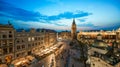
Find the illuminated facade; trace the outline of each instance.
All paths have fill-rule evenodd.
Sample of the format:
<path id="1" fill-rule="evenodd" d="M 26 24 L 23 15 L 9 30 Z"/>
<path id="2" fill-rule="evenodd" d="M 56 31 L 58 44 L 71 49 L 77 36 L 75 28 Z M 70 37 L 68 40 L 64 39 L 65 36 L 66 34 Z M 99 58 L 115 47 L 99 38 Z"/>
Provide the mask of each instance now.
<path id="1" fill-rule="evenodd" d="M 66 39 L 68 39 L 66 40 L 71 39 L 71 32 L 65 31 L 60 32 L 58 34 L 58 38 Z"/>
<path id="2" fill-rule="evenodd" d="M 15 56 L 16 58 L 23 57 L 29 55 L 36 50 L 43 49 L 44 45 L 44 33 L 39 30 L 33 29 L 33 28 L 29 30 L 20 30 L 20 29 L 17 31 L 16 31 L 15 35 L 16 33 L 15 38 Z"/>
<path id="3" fill-rule="evenodd" d="M 44 40 L 45 44 L 45 48 L 49 47 L 55 44 L 57 39 L 57 37 L 56 33 L 57 35 L 56 31 L 47 29 L 43 29 L 45 35 Z"/>
<path id="4" fill-rule="evenodd" d="M 4 63 L 9 63 L 13 58 L 14 60 L 14 29 L 12 25 L 10 24 L 6 25 L 0 25 L 0 63 L 4 62 L 2 63 L 6 62 Z"/>
<path id="5" fill-rule="evenodd" d="M 42 29 L 34 29 L 34 28 L 26 30 L 22 29 L 15 30 L 11 24 L 7 25 L 0 25 L 0 63 L 9 63 L 13 60 L 19 58 L 24 57 L 28 55 L 31 55 L 32 53 L 40 51 L 55 44 L 56 43 L 56 39 L 57 37 L 56 32 L 52 30 Z"/>
<path id="6" fill-rule="evenodd" d="M 101 38 L 104 42 L 109 43 L 116 41 L 119 43 L 120 43 L 120 29 L 119 29 L 115 31 L 114 30 L 112 31 L 101 31 L 103 30 L 99 31 L 94 31 L 86 32 L 80 31 L 77 35 L 77 39 L 80 40 L 85 43 L 90 44 L 94 43 L 94 40 L 98 37 L 96 36 L 100 35 L 99 38 L 101 37 Z"/>

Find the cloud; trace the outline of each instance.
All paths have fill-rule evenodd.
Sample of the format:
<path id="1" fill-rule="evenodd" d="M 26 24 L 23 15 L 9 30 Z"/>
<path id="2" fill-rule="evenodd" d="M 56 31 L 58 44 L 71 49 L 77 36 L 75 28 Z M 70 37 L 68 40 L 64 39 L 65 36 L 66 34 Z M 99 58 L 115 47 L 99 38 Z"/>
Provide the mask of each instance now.
<path id="1" fill-rule="evenodd" d="M 92 14 L 93 13 L 83 12 L 79 12 L 75 13 L 71 12 L 65 12 L 58 15 L 50 16 L 49 16 L 44 20 L 59 20 L 63 18 L 67 19 L 76 18 L 88 16 Z"/>
<path id="2" fill-rule="evenodd" d="M 86 22 L 86 19 L 88 18 L 83 18 L 81 19 L 77 19 L 81 22 Z"/>
<path id="3" fill-rule="evenodd" d="M 71 12 L 67 12 L 61 13 L 60 14 L 51 16 L 43 15 L 37 12 L 30 11 L 15 7 L 15 6 L 6 2 L 0 1 L 0 16 L 3 16 L 16 19 L 18 20 L 27 21 L 38 21 L 43 20 L 52 21 L 59 20 L 63 18 L 68 19 L 82 17 L 91 15 L 91 13 L 80 11 L 76 13 Z"/>
<path id="4" fill-rule="evenodd" d="M 76 26 L 85 27 L 91 27 L 96 26 L 94 24 L 90 23 L 82 23 L 84 24 L 79 24 Z"/>
<path id="5" fill-rule="evenodd" d="M 0 1 L 0 16 L 4 16 L 7 17 L 21 20 L 26 21 L 38 21 L 39 20 L 38 17 L 42 16 L 37 12 L 28 11 L 20 8 L 18 8 L 13 5 L 6 2 Z M 42 17 L 44 17 L 43 15 Z"/>

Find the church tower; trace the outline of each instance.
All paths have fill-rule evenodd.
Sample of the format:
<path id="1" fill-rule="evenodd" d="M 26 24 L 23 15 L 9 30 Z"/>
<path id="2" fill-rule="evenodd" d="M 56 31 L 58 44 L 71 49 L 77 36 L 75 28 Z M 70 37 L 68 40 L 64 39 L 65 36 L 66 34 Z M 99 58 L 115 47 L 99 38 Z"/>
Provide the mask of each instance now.
<path id="1" fill-rule="evenodd" d="M 74 18 L 73 21 L 71 29 L 71 33 L 72 39 L 76 39 L 77 38 L 76 29 L 77 31 L 75 20 Z"/>

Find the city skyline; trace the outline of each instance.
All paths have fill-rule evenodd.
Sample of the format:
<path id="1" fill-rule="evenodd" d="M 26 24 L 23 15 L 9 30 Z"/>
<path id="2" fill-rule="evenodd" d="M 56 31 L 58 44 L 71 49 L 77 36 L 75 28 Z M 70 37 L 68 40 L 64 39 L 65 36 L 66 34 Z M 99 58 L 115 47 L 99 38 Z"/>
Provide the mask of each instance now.
<path id="1" fill-rule="evenodd" d="M 36 1 L 30 0 L 31 1 L 25 0 L 4 0 L 0 0 L 0 19 L 1 17 L 0 22 L 2 24 L 7 24 L 8 22 L 8 20 L 13 24 L 15 28 L 42 28 L 58 30 L 69 30 L 71 29 L 70 25 L 71 27 L 73 19 L 74 17 L 77 25 L 77 30 L 101 30 L 101 29 L 105 30 L 109 30 L 116 29 L 119 27 L 120 27 L 120 18 L 119 20 L 120 14 L 120 2 L 119 0 L 113 1 L 115 0 L 73 0 L 75 1 L 71 0 L 35 0 Z"/>

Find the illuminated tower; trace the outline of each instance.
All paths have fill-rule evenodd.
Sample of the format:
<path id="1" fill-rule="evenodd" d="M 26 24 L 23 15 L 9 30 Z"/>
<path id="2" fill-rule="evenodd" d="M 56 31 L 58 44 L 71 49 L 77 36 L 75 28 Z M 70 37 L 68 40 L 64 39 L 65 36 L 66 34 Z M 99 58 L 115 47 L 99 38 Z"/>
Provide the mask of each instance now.
<path id="1" fill-rule="evenodd" d="M 73 21 L 71 29 L 71 33 L 72 39 L 76 39 L 77 34 L 76 33 L 76 28 L 75 19 L 73 19 Z"/>

